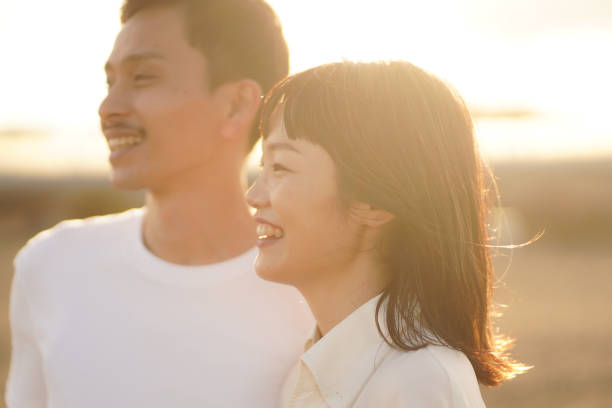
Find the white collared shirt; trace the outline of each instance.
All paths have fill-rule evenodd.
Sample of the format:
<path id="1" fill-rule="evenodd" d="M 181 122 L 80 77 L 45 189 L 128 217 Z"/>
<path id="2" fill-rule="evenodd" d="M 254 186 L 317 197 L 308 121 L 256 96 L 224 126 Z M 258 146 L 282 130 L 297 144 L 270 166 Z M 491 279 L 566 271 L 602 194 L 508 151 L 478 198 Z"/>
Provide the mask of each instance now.
<path id="1" fill-rule="evenodd" d="M 430 345 L 415 351 L 402 351 L 389 347 L 378 331 L 375 321 L 375 312 L 380 294 L 360 307 L 319 340 L 317 331 L 306 344 L 304 353 L 285 382 L 280 404 L 282 408 L 367 408 L 430 408 L 467 408 L 484 407 L 474 370 L 466 356 L 460 352 L 447 347 Z"/>

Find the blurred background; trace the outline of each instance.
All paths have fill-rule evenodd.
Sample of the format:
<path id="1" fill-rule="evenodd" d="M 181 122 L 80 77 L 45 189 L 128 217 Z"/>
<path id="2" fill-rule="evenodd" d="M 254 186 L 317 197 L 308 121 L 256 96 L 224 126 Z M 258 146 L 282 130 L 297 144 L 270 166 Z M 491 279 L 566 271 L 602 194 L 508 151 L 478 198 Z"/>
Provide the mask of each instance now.
<path id="1" fill-rule="evenodd" d="M 514 355 L 521 361 L 534 367 L 530 372 L 496 389 L 482 389 L 488 407 L 612 407 L 612 298 L 612 78 L 612 2 L 608 0 L 432 0 L 428 1 L 290 0 L 268 0 L 280 16 L 291 51 L 292 72 L 339 59 L 406 59 L 450 81 L 464 97 L 476 119 L 476 131 L 482 153 L 497 177 L 502 204 L 492 215 L 492 223 L 501 227 L 501 244 L 525 242 L 543 229 L 544 237 L 526 248 L 497 251 L 495 259 L 498 278 L 496 301 L 507 306 L 499 323 L 502 331 L 517 339 Z M 103 66 L 119 28 L 119 0 L 84 2 L 75 0 L 37 1 L 2 0 L 0 7 L 0 281 L 0 392 L 4 387 L 10 356 L 8 301 L 14 254 L 31 236 L 63 219 L 115 212 L 142 204 L 142 193 L 113 191 L 107 181 L 107 147 L 98 128 L 97 106 L 106 93 Z M 251 166 L 260 158 L 257 149 L 249 160 Z"/>

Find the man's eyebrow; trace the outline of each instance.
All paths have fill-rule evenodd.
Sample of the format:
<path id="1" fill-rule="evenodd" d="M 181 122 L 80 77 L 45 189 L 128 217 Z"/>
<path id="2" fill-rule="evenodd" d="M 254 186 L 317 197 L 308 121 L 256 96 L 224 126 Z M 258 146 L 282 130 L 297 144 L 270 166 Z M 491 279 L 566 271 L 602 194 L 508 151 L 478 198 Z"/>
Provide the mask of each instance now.
<path id="1" fill-rule="evenodd" d="M 162 60 L 167 59 L 162 55 L 153 51 L 148 52 L 144 52 L 131 54 L 127 56 L 120 61 L 120 65 L 124 65 L 130 63 L 138 62 L 143 60 L 154 59 L 158 59 Z M 107 61 L 103 69 L 107 72 L 113 69 L 113 67 L 110 61 Z"/>
<path id="2" fill-rule="evenodd" d="M 292 145 L 288 143 L 284 142 L 273 142 L 275 143 L 270 143 L 266 146 L 268 150 L 272 151 L 279 150 L 288 150 L 301 154 L 301 152 Z"/>

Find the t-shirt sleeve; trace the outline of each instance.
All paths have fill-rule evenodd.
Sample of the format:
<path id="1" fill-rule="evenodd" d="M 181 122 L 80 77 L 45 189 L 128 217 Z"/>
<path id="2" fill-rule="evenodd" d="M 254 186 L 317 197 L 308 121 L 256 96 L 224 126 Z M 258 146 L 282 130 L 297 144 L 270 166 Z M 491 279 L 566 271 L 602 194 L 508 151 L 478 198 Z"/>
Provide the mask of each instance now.
<path id="1" fill-rule="evenodd" d="M 28 292 L 25 278 L 28 273 L 27 246 L 17 256 L 14 263 L 15 272 L 12 285 L 10 301 L 10 318 L 12 347 L 10 368 L 6 388 L 5 400 L 8 408 L 41 408 L 46 407 L 46 390 L 44 380 L 42 362 L 34 319 L 28 300 Z"/>

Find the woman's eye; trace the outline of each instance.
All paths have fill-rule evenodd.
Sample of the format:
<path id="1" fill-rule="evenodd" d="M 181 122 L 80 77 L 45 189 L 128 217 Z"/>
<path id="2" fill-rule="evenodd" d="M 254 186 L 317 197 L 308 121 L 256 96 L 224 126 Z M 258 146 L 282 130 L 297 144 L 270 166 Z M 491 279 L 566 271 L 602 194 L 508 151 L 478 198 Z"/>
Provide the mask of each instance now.
<path id="1" fill-rule="evenodd" d="M 287 171 L 288 169 L 282 165 L 277 163 L 273 163 L 275 164 L 272 164 L 272 170 L 274 173 L 278 173 Z"/>

